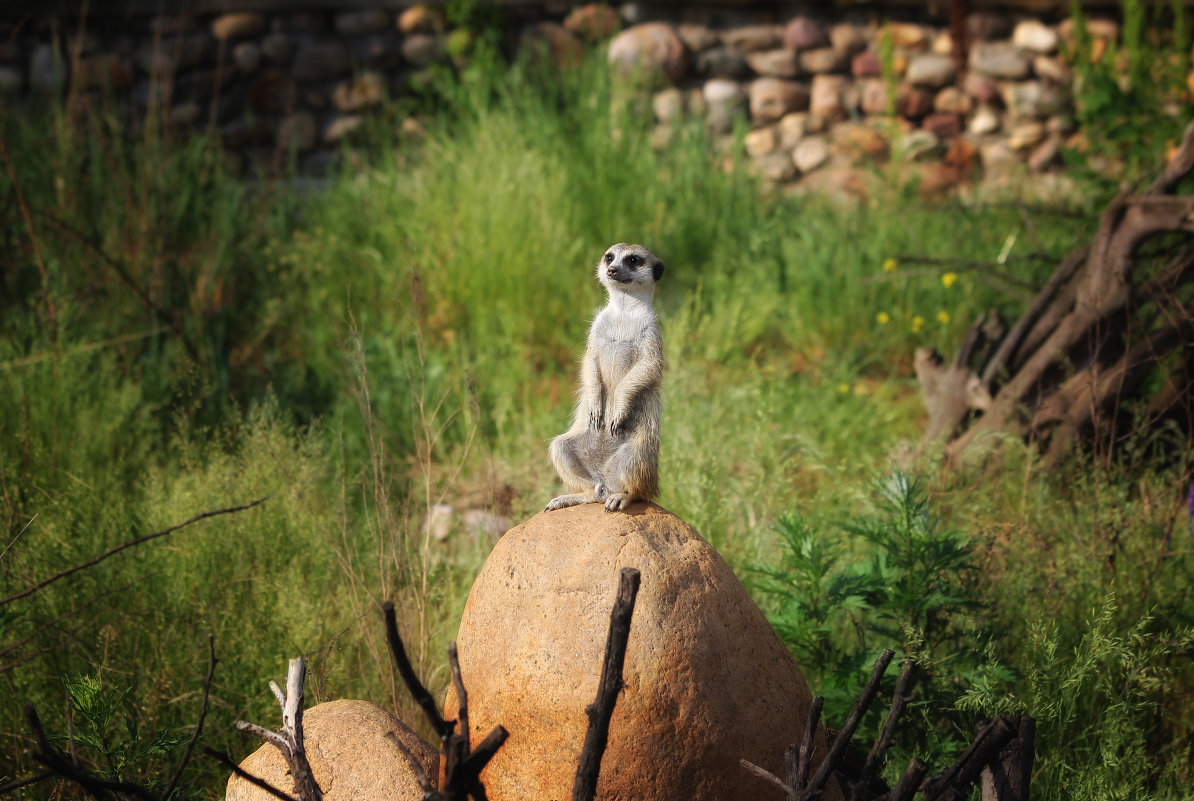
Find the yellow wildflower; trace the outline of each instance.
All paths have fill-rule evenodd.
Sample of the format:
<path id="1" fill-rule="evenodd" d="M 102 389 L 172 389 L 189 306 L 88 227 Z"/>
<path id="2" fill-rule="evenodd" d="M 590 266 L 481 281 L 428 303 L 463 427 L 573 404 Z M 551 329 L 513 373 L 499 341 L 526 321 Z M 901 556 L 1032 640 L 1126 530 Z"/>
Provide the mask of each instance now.
<path id="1" fill-rule="evenodd" d="M 884 311 L 881 311 L 876 314 L 875 321 L 880 325 L 885 325 L 889 323 L 891 319 L 888 313 Z"/>
<path id="2" fill-rule="evenodd" d="M 911 328 L 913 333 L 919 332 L 925 323 L 925 317 L 916 314 L 911 321 Z"/>
<path id="3" fill-rule="evenodd" d="M 893 258 L 888 258 L 883 262 L 882 271 L 886 273 L 894 272 L 898 266 L 898 261 Z"/>
<path id="4" fill-rule="evenodd" d="M 847 383 L 840 383 L 837 388 L 838 392 L 844 394 L 849 393 L 852 387 Z"/>
<path id="5" fill-rule="evenodd" d="M 948 324 L 950 320 L 950 316 L 948 312 L 944 310 L 940 310 L 936 315 L 937 321 L 942 324 Z"/>
<path id="6" fill-rule="evenodd" d="M 944 287 L 948 289 L 954 285 L 958 279 L 957 272 L 945 272 L 941 277 L 941 280 Z"/>

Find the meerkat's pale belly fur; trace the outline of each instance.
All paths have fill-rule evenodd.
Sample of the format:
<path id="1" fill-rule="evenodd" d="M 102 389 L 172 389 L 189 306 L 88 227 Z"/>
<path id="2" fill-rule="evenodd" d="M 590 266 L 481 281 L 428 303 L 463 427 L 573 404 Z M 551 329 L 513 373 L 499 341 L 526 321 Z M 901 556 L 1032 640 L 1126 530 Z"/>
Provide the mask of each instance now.
<path id="1" fill-rule="evenodd" d="M 581 370 L 581 383 L 573 422 L 568 431 L 552 440 L 548 453 L 570 494 L 554 498 L 547 505 L 548 510 L 589 502 L 603 502 L 610 511 L 625 509 L 632 501 L 652 499 L 658 492 L 658 462 L 662 397 L 663 351 L 659 325 L 651 303 L 654 281 L 637 275 L 629 282 L 618 270 L 622 265 L 607 262 L 609 273 L 601 280 L 610 292 L 610 302 L 598 315 L 591 326 Z M 644 247 L 620 245 L 613 248 L 639 248 L 648 260 L 655 258 Z M 658 260 L 657 274 L 662 274 L 662 265 Z"/>

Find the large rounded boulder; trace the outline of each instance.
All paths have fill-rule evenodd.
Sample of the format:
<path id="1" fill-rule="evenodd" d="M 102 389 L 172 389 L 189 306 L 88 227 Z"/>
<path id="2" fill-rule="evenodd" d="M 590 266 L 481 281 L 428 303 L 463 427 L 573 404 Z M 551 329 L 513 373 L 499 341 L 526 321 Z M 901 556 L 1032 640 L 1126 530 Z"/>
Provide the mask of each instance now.
<path id="1" fill-rule="evenodd" d="M 616 704 L 598 784 L 598 799 L 699 801 L 784 798 L 782 793 L 739 766 L 743 757 L 781 776 L 784 748 L 800 739 L 811 704 L 810 690 L 782 643 L 722 557 L 683 521 L 657 505 L 638 503 L 627 513 L 607 513 L 599 503 L 542 513 L 503 535 L 471 589 L 460 626 L 458 647 L 474 743 L 500 723 L 511 735 L 482 775 L 490 799 L 568 799 L 587 726 L 586 708 L 595 698 L 620 569 L 631 566 L 641 571 L 641 584 L 633 616 L 623 675 L 625 685 Z M 445 717 L 456 715 L 456 697 L 449 689 Z M 819 731 L 814 766 L 824 753 L 824 734 Z"/>
<path id="2" fill-rule="evenodd" d="M 416 758 L 428 776 L 434 777 L 439 752 L 391 714 L 368 702 L 357 700 L 339 700 L 313 706 L 303 712 L 304 745 L 314 778 L 322 789 L 324 801 L 421 801 L 423 793 L 407 760 L 386 735 L 392 732 Z M 243 761 L 240 767 L 250 774 L 263 779 L 284 792 L 290 792 L 293 782 L 280 750 L 272 744 L 265 744 Z M 275 801 L 274 796 L 234 774 L 227 784 L 226 801 Z"/>

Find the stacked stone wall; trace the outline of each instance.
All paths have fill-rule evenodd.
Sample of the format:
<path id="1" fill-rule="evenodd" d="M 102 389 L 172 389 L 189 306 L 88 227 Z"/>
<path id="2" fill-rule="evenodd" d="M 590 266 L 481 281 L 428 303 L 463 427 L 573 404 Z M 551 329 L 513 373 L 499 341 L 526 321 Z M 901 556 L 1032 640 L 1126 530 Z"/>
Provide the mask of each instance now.
<path id="1" fill-rule="evenodd" d="M 1075 36 L 1073 21 L 1050 12 L 980 11 L 966 15 L 963 35 L 926 5 L 869 5 L 863 8 L 745 3 L 586 5 L 552 2 L 520 2 L 497 6 L 506 56 L 531 47 L 563 68 L 576 63 L 586 42 L 605 47 L 611 69 L 634 76 L 650 103 L 655 145 L 665 148 L 684 119 L 701 118 L 727 148 L 736 125 L 747 129 L 743 146 L 758 174 L 775 183 L 814 187 L 861 180 L 841 170 L 891 159 L 913 167 L 928 186 L 950 186 L 970 177 L 978 166 L 990 180 L 1012 172 L 1056 172 L 1062 146 L 1082 147 L 1083 136 L 1074 119 L 1074 73 L 1063 54 Z M 229 0 L 186 14 L 97 13 L 83 20 L 64 11 L 34 16 L 0 3 L 0 101 L 11 110 L 50 94 L 119 105 L 138 120 L 153 109 L 170 129 L 182 132 L 205 130 L 217 133 L 231 164 L 245 170 L 286 168 L 293 158 L 303 172 L 322 173 L 368 117 L 394 100 L 417 93 L 437 65 L 465 58 L 472 33 L 451 27 L 439 7 L 307 1 L 291 12 L 284 3 Z M 1119 38 L 1119 23 L 1096 12 L 1086 21 L 1096 59 L 1113 50 Z"/>

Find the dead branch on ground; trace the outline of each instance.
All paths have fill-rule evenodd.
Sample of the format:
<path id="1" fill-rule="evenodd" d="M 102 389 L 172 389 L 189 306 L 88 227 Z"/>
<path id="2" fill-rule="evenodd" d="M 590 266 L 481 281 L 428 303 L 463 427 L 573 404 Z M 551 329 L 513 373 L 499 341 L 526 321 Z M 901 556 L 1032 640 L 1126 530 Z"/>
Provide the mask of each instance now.
<path id="1" fill-rule="evenodd" d="M 1129 411 L 1139 414 L 1147 427 L 1179 409 L 1191 410 L 1194 368 L 1194 196 L 1175 192 L 1194 166 L 1194 122 L 1186 130 L 1179 150 L 1158 178 L 1142 194 L 1122 193 L 1105 207 L 1092 239 L 1069 253 L 1009 329 L 991 312 L 974 323 L 951 361 L 929 348 L 918 349 L 914 363 L 929 414 L 920 449 L 942 446 L 948 462 L 959 463 L 970 448 L 1008 434 L 1044 445 L 1049 462 L 1054 464 L 1079 439 L 1114 444 Z"/>

